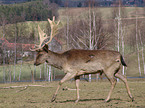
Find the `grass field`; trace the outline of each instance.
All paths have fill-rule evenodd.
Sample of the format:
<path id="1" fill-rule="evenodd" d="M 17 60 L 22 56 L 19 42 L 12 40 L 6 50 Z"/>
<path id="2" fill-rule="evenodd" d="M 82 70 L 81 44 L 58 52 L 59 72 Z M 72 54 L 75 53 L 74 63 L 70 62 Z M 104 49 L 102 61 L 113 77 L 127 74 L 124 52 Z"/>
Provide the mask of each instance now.
<path id="1" fill-rule="evenodd" d="M 76 98 L 76 91 L 74 90 L 69 91 L 71 90 L 63 91 L 61 88 L 57 97 L 56 102 L 51 103 L 50 101 L 52 97 L 52 96 L 56 89 L 58 84 L 58 82 L 50 82 L 52 83 L 46 82 L 28 83 L 20 83 L 4 84 L 0 84 L 0 108 L 108 108 L 106 107 L 113 108 L 140 108 L 144 108 L 145 106 L 145 80 L 143 79 L 141 80 L 133 79 L 129 81 L 129 85 L 131 90 L 132 95 L 134 96 L 135 100 L 136 101 L 132 102 L 131 101 L 126 92 L 124 85 L 121 81 L 117 83 L 117 84 L 112 94 L 111 100 L 109 103 L 105 103 L 104 100 L 107 96 L 110 89 L 110 84 L 107 80 L 96 82 L 89 82 L 81 81 L 80 84 L 80 99 L 81 99 L 79 103 L 74 103 L 74 102 Z M 27 89 L 21 88 L 16 88 L 2 89 L 2 87 L 19 86 L 23 86 L 26 85 L 42 85 L 46 87 L 39 87 L 41 86 L 35 87 L 28 87 Z M 68 81 L 62 85 L 62 87 L 75 88 L 75 82 L 73 81 Z"/>

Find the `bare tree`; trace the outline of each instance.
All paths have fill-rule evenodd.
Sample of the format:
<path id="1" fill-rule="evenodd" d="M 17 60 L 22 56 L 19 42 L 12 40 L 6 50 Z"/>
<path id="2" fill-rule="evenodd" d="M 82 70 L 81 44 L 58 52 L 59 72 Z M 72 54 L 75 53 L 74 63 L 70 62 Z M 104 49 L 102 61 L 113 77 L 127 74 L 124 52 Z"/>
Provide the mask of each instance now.
<path id="1" fill-rule="evenodd" d="M 41 66 L 39 66 L 40 72 L 40 78 L 39 76 L 40 80 L 42 77 L 41 73 L 42 75 Z"/>
<path id="2" fill-rule="evenodd" d="M 125 29 L 126 23 L 125 25 L 126 22 L 122 20 L 125 16 L 126 18 L 125 10 L 126 9 L 122 8 L 122 5 L 121 0 L 118 0 L 116 3 L 116 4 L 118 7 L 119 8 L 114 8 L 114 9 L 112 13 L 113 18 L 115 18 L 115 24 L 114 22 L 115 26 L 114 29 L 116 30 L 113 30 L 117 32 L 114 32 L 116 37 L 115 39 L 116 43 L 115 41 L 116 45 L 116 47 L 117 51 L 122 52 L 123 56 L 124 54 L 124 45 L 125 47 L 124 42 L 124 36 L 126 33 L 125 34 L 126 30 L 125 32 L 126 27 Z M 124 65 L 122 70 L 123 76 L 125 74 Z"/>
<path id="3" fill-rule="evenodd" d="M 97 11 L 91 8 L 90 8 L 88 12 L 87 17 L 81 18 L 77 18 L 72 20 L 71 23 L 67 23 L 66 37 L 67 39 L 67 47 L 69 43 L 69 49 L 73 48 L 74 49 L 88 49 L 92 50 L 97 49 L 103 49 L 107 46 L 107 42 L 109 38 L 109 36 L 107 32 L 103 26 L 102 21 L 101 15 L 98 9 Z M 89 77 L 89 81 L 91 81 L 91 74 Z"/>
<path id="4" fill-rule="evenodd" d="M 138 62 L 139 75 L 141 76 L 141 72 L 140 59 L 139 49 L 138 38 L 138 19 L 136 15 L 136 25 L 135 23 L 136 29 L 136 42 L 137 50 Z M 136 14 L 137 14 L 137 13 L 136 12 Z"/>
<path id="5" fill-rule="evenodd" d="M 125 27 L 122 27 L 121 25 L 121 35 L 122 47 L 122 53 L 123 57 L 125 52 L 124 51 L 124 37 L 125 31 Z M 123 65 L 122 70 L 123 75 L 125 75 L 125 69 Z"/>
<path id="6" fill-rule="evenodd" d="M 108 38 L 109 38 L 108 34 L 103 27 L 101 18 L 97 13 L 93 12 L 91 14 L 91 19 L 92 17 L 91 21 L 88 17 L 88 19 L 84 19 L 76 20 L 71 24 L 70 25 L 70 34 L 69 32 L 70 36 L 70 40 L 71 48 L 88 49 L 104 49 L 106 47 Z M 73 47 L 72 45 L 73 43 Z"/>
<path id="7" fill-rule="evenodd" d="M 143 66 L 142 64 L 143 67 L 143 71 L 145 76 L 145 59 L 144 54 L 145 50 L 144 52 L 145 48 L 144 50 L 145 42 L 145 33 L 144 28 L 145 30 L 145 25 L 144 20 L 140 20 L 142 21 L 138 24 L 139 26 L 139 30 L 138 31 L 140 43 L 141 48 L 142 52 L 141 50 L 142 61 Z M 144 1 L 144 15 L 145 13 L 145 0 Z"/>
<path id="8" fill-rule="evenodd" d="M 14 60 L 14 71 L 13 76 L 14 74 L 13 78 L 14 82 L 15 80 L 16 74 L 15 76 L 16 71 L 17 57 L 17 44 L 18 30 L 18 26 L 16 21 L 15 26 L 15 40 L 14 53 L 15 51 Z M 16 20 L 16 19 L 15 18 L 15 20 Z"/>
<path id="9" fill-rule="evenodd" d="M 67 17 L 66 30 L 66 38 L 67 40 L 66 39 L 67 43 L 67 49 L 69 49 L 69 18 L 68 13 L 69 15 L 68 10 L 68 8 L 66 8 L 67 10 L 66 9 L 67 13 Z"/>
<path id="10" fill-rule="evenodd" d="M 141 31 L 139 29 L 139 35 L 141 46 L 141 48 L 142 52 L 141 50 L 142 56 L 142 60 L 144 75 L 145 73 L 145 63 L 144 50 L 144 44 L 142 38 Z"/>
<path id="11" fill-rule="evenodd" d="M 48 75 L 47 76 L 49 83 L 51 81 L 52 73 L 52 69 L 50 64 L 48 67 L 47 66 L 47 70 L 48 72 L 48 68 L 49 66 L 49 78 Z M 50 43 L 49 45 L 49 49 L 52 50 L 52 44 Z"/>

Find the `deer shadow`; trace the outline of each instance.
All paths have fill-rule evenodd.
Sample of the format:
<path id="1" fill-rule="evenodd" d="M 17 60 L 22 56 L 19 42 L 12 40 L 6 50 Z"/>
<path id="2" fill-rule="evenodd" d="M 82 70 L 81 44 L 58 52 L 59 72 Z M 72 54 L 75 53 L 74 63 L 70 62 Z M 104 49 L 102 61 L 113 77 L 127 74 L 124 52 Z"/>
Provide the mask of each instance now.
<path id="1" fill-rule="evenodd" d="M 89 101 L 87 102 L 92 101 L 101 101 L 105 102 L 105 99 L 101 99 L 103 98 L 99 99 L 80 99 L 79 102 L 86 102 Z M 64 101 L 56 101 L 56 103 L 64 103 L 75 102 L 77 100 L 68 100 Z M 107 102 L 113 101 L 111 100 L 116 100 L 121 101 L 121 99 L 112 98 L 114 99 L 111 99 Z"/>

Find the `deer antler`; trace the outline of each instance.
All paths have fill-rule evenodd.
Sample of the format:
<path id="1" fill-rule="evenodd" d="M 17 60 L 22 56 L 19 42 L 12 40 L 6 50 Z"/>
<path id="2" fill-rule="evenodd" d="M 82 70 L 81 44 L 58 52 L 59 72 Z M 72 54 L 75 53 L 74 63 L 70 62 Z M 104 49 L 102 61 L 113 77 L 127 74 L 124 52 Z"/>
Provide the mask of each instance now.
<path id="1" fill-rule="evenodd" d="M 48 20 L 50 24 L 51 29 L 51 33 L 50 36 L 47 36 L 47 34 L 43 32 L 39 26 L 38 24 L 38 29 L 40 41 L 40 44 L 39 45 L 35 45 L 36 47 L 37 48 L 31 49 L 29 50 L 34 51 L 35 51 L 40 49 L 44 47 L 44 45 L 49 43 L 51 42 L 53 38 L 58 32 L 58 26 L 60 21 L 59 20 L 56 24 L 55 21 L 55 16 L 53 16 L 53 20 L 48 19 Z M 49 41 L 48 41 L 44 44 L 43 43 L 46 39 L 50 38 Z"/>

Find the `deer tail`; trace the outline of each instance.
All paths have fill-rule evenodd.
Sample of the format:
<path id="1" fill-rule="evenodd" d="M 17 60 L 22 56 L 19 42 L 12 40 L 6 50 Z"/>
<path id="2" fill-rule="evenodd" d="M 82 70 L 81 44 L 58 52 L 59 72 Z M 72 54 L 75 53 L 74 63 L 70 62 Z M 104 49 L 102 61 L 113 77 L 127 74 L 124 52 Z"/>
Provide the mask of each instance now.
<path id="1" fill-rule="evenodd" d="M 121 61 L 122 65 L 127 67 L 127 66 L 121 54 Z"/>

